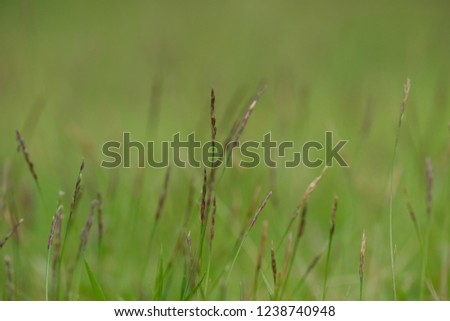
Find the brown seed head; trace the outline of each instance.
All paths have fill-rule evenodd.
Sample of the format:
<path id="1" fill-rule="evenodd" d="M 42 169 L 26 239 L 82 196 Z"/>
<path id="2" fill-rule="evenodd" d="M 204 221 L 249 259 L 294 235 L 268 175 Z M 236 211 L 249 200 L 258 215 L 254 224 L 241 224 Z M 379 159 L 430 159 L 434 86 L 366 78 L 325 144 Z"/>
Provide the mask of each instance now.
<path id="1" fill-rule="evenodd" d="M 404 92 L 401 106 L 399 124 L 399 128 L 401 124 L 405 111 L 407 101 L 408 102 L 411 84 L 411 82 L 409 78 L 408 77 L 404 86 Z"/>
<path id="2" fill-rule="evenodd" d="M 336 216 L 338 200 L 337 196 L 335 195 L 333 199 L 333 204 L 332 211 L 330 219 L 330 236 L 332 237 L 334 234 L 335 228 Z"/>
<path id="3" fill-rule="evenodd" d="M 274 244 L 272 240 L 271 249 L 271 261 L 272 271 L 274 283 L 275 289 L 277 285 L 277 269 L 276 256 L 275 258 Z"/>
<path id="4" fill-rule="evenodd" d="M 251 229 L 254 225 L 260 213 L 264 208 L 265 207 L 268 200 L 272 195 L 272 191 L 269 191 L 265 198 L 257 210 L 250 224 L 249 229 Z"/>
<path id="5" fill-rule="evenodd" d="M 34 168 L 34 165 L 30 158 L 28 150 L 26 147 L 25 142 L 19 131 L 19 130 L 16 129 L 16 139 L 18 142 L 18 147 L 17 149 L 19 153 L 21 150 L 23 154 L 26 162 L 28 166 L 29 170 L 33 177 L 33 178 L 37 184 L 38 182 L 38 177 Z"/>
<path id="6" fill-rule="evenodd" d="M 267 85 L 263 85 L 258 91 L 250 104 L 248 109 L 237 130 L 236 129 L 236 134 L 234 140 L 236 142 L 238 142 L 240 137 L 242 134 L 254 109 L 261 96 L 267 87 Z"/>
<path id="7" fill-rule="evenodd" d="M 297 205 L 293 215 L 296 218 L 299 213 L 300 208 L 304 206 L 309 197 L 315 189 L 316 188 L 318 183 L 321 179 L 328 168 L 326 165 L 322 170 L 320 174 L 320 175 L 313 179 L 313 181 L 309 184 L 300 201 Z"/>
<path id="8" fill-rule="evenodd" d="M 1 239 L 0 240 L 0 248 L 2 248 L 11 236 L 17 231 L 18 227 L 22 224 L 24 220 L 22 219 L 20 219 L 6 235 Z"/>
<path id="9" fill-rule="evenodd" d="M 299 239 L 301 238 L 304 233 L 304 231 L 306 223 L 307 206 L 307 202 L 304 203 L 301 215 L 301 218 L 298 230 L 297 237 Z"/>
<path id="10" fill-rule="evenodd" d="M 99 243 L 103 242 L 102 241 L 104 231 L 103 214 L 103 201 L 101 193 L 97 193 L 97 200 L 98 204 L 97 205 L 98 225 L 98 233 Z"/>
<path id="11" fill-rule="evenodd" d="M 203 176 L 202 195 L 200 212 L 200 216 L 201 224 L 204 225 L 206 224 L 206 202 L 207 182 L 207 175 L 206 170 L 204 167 Z"/>
<path id="12" fill-rule="evenodd" d="M 213 205 L 211 221 L 210 234 L 210 244 L 212 244 L 213 238 L 214 240 L 215 232 L 215 225 L 216 207 L 216 196 L 214 196 L 213 199 Z"/>
<path id="13" fill-rule="evenodd" d="M 362 239 L 361 239 L 360 258 L 360 264 L 359 271 L 360 279 L 363 279 L 364 273 L 364 267 L 366 248 L 366 237 L 365 230 L 363 230 Z"/>

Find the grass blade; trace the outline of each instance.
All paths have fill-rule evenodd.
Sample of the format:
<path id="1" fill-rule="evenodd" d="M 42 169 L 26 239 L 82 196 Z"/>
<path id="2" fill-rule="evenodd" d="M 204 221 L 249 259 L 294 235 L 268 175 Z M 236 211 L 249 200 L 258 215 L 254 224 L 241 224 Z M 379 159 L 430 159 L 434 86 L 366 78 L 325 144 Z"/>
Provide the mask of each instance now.
<path id="1" fill-rule="evenodd" d="M 157 300 L 156 301 L 161 299 L 164 287 L 164 278 L 165 274 L 164 271 L 163 254 L 163 250 L 161 246 L 160 253 L 158 263 L 157 272 L 155 282 L 154 292 L 153 296 L 153 300 Z"/>
<path id="2" fill-rule="evenodd" d="M 84 265 L 89 278 L 92 289 L 97 300 L 102 301 L 106 301 L 106 298 L 102 289 L 87 261 L 85 257 L 84 258 Z"/>

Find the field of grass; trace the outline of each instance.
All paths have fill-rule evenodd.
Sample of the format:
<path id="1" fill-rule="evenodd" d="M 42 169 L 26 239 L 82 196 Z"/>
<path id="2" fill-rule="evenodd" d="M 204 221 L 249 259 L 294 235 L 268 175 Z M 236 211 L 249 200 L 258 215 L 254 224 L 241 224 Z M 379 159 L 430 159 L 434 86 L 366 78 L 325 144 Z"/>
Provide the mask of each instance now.
<path id="1" fill-rule="evenodd" d="M 3 300 L 360 300 L 449 300 L 450 290 L 450 43 L 448 35 L 450 4 L 446 1 L 377 1 L 370 4 L 359 1 L 128 1 L 21 1 L 0 0 L 0 295 Z M 326 131 L 332 131 L 336 139 L 349 140 L 341 152 L 350 167 L 289 168 L 261 166 L 212 170 L 200 168 L 138 169 L 135 154 L 132 168 L 102 169 L 102 144 L 130 132 L 134 141 L 168 141 L 179 131 L 183 138 L 194 131 L 201 141 L 211 140 L 211 87 L 215 90 L 216 141 L 224 142 L 236 120 L 242 120 L 256 92 L 267 84 L 239 139 L 260 141 L 268 131 L 276 141 L 293 141 L 297 147 L 310 140 L 323 142 Z"/>

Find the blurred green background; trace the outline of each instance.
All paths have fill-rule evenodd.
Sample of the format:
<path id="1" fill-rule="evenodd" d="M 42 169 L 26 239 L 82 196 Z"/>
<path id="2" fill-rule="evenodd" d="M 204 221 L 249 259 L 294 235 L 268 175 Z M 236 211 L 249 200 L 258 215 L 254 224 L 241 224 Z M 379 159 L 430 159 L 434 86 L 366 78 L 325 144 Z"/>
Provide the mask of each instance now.
<path id="1" fill-rule="evenodd" d="M 66 192 L 62 202 L 68 209 L 81 159 L 86 160 L 85 191 L 77 215 L 72 242 L 74 252 L 92 200 L 98 190 L 104 195 L 106 233 L 101 256 L 89 244 L 86 254 L 109 299 L 142 299 L 138 284 L 151 288 L 161 243 L 167 260 L 177 239 L 180 217 L 185 211 L 191 181 L 196 193 L 191 228 L 198 231 L 199 194 L 202 180 L 202 169 L 173 169 L 166 205 L 151 256 L 149 276 L 140 280 L 139 271 L 164 179 L 164 170 L 148 169 L 141 173 L 133 169 L 106 170 L 100 167 L 102 144 L 129 131 L 136 140 L 169 140 L 176 131 L 186 135 L 194 130 L 201 139 L 209 139 L 209 90 L 215 88 L 219 141 L 225 138 L 234 120 L 243 113 L 260 84 L 268 85 L 251 118 L 242 138 L 260 140 L 269 130 L 276 140 L 293 140 L 298 146 L 311 139 L 323 141 L 325 131 L 332 130 L 337 138 L 350 140 L 343 152 L 350 168 L 330 168 L 311 197 L 306 233 L 295 262 L 293 276 L 294 283 L 314 256 L 326 246 L 332 197 L 338 194 L 339 204 L 327 299 L 357 300 L 359 293 L 359 251 L 362 229 L 366 229 L 367 245 L 365 299 L 392 299 L 389 253 L 388 215 L 389 181 L 397 123 L 406 77 L 412 78 L 411 94 L 403 124 L 394 172 L 394 221 L 399 299 L 418 299 L 421 256 L 413 225 L 408 215 L 402 190 L 407 187 L 420 224 L 425 221 L 426 195 L 425 158 L 430 157 L 434 172 L 433 207 L 429 256 L 430 287 L 440 299 L 448 299 L 449 227 L 449 133 L 450 5 L 448 1 L 262 1 L 16 1 L 0 0 L 0 161 L 5 199 L 0 209 L 26 219 L 17 237 L 0 251 L 13 257 L 16 299 L 43 299 L 47 238 L 59 190 Z M 275 193 L 260 217 L 269 220 L 269 240 L 279 241 L 293 210 L 310 182 L 321 169 L 271 169 L 261 166 L 254 169 L 235 169 L 226 171 L 215 192 L 218 196 L 216 254 L 212 275 L 224 265 L 236 238 L 258 188 L 258 204 L 269 189 Z M 227 288 L 226 299 L 239 299 L 252 281 L 260 233 L 259 223 L 246 242 Z M 40 199 L 21 155 L 16 154 L 15 128 L 22 132 L 40 180 L 44 200 Z M 309 277 L 306 285 L 293 299 L 320 299 L 324 268 L 323 258 Z M 92 295 L 86 274 L 80 271 L 80 292 L 74 298 L 91 299 Z M 0 236 L 9 229 L 5 214 L 0 220 Z M 267 251 L 263 272 L 270 278 L 270 255 Z M 0 269 L 0 287 L 5 287 L 4 265 Z M 259 299 L 269 299 L 261 281 Z M 167 289 L 167 298 L 176 298 L 177 290 Z M 140 199 L 139 212 L 132 211 L 135 200 Z M 142 187 L 137 187 L 140 176 L 145 176 Z M 284 249 L 276 254 L 283 263 Z M 219 293 L 212 293 L 209 299 L 219 299 Z M 436 298 L 429 290 L 426 299 Z"/>

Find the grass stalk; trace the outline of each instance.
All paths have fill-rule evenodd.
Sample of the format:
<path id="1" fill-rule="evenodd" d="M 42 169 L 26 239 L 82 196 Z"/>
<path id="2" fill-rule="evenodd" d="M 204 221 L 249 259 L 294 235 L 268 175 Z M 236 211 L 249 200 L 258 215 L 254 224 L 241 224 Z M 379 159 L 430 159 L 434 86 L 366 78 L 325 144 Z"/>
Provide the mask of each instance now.
<path id="1" fill-rule="evenodd" d="M 433 170 L 431 161 L 428 157 L 425 161 L 426 183 L 426 220 L 424 240 L 423 244 L 422 259 L 421 277 L 420 278 L 421 282 L 420 289 L 420 299 L 423 301 L 425 293 L 425 289 L 427 286 L 427 271 L 428 259 L 429 243 L 431 224 L 433 186 L 434 177 L 433 176 Z"/>
<path id="2" fill-rule="evenodd" d="M 6 273 L 6 284 L 5 301 L 12 301 L 14 298 L 14 288 L 13 273 L 11 259 L 9 256 L 5 256 L 4 260 Z"/>
<path id="3" fill-rule="evenodd" d="M 359 298 L 361 302 L 363 300 L 363 296 L 364 276 L 364 266 L 365 262 L 366 246 L 366 237 L 365 230 L 363 230 L 361 242 L 360 253 L 360 262 L 359 269 L 360 285 L 360 289 Z"/>
<path id="4" fill-rule="evenodd" d="M 289 262 L 284 279 L 280 293 L 280 298 L 281 300 L 284 293 L 285 293 L 286 287 L 290 278 L 290 276 L 296 255 L 300 242 L 304 233 L 305 228 L 306 224 L 306 217 L 308 208 L 307 206 L 307 202 L 305 202 L 302 209 L 301 217 L 299 226 L 294 244 L 293 251 L 294 254 Z"/>
<path id="5" fill-rule="evenodd" d="M 323 287 L 322 296 L 322 300 L 323 302 L 326 298 L 326 294 L 328 285 L 329 269 L 330 259 L 331 256 L 332 242 L 335 230 L 335 226 L 337 207 L 337 196 L 334 196 L 333 200 L 333 204 L 332 211 L 330 219 L 330 224 L 329 237 L 327 251 L 325 270 L 324 282 Z"/>
<path id="6" fill-rule="evenodd" d="M 311 272 L 317 264 L 320 259 L 322 255 L 322 253 L 320 253 L 316 255 L 310 263 L 305 271 L 294 289 L 292 293 L 293 293 L 292 296 L 300 290 L 304 283 L 307 277 Z"/>
<path id="7" fill-rule="evenodd" d="M 393 294 L 394 300 L 397 300 L 396 280 L 395 263 L 395 249 L 393 241 L 393 214 L 394 174 L 394 169 L 399 141 L 402 122 L 404 115 L 407 101 L 408 101 L 411 83 L 409 77 L 404 86 L 404 90 L 403 97 L 400 110 L 400 114 L 396 131 L 394 147 L 390 173 L 389 194 L 390 195 L 389 202 L 389 235 L 390 257 L 392 280 Z"/>
<path id="8" fill-rule="evenodd" d="M 247 230 L 242 238 L 242 239 L 234 254 L 232 262 L 230 267 L 228 271 L 228 274 L 226 278 L 226 281 L 228 281 L 231 275 L 234 266 L 244 243 L 246 239 L 252 228 L 256 222 L 259 216 L 259 215 L 266 205 L 266 204 L 268 200 L 271 196 L 273 191 L 269 191 L 268 193 L 261 204 L 258 208 Z"/>
<path id="9" fill-rule="evenodd" d="M 206 170 L 204 167 L 203 174 L 203 178 L 202 193 L 201 197 L 200 214 L 200 225 L 201 223 L 200 231 L 201 231 L 199 247 L 199 261 L 200 263 L 202 259 L 204 240 L 206 236 L 207 222 L 207 184 L 208 179 L 207 176 Z"/>
<path id="10" fill-rule="evenodd" d="M 81 187 L 82 179 L 83 172 L 85 165 L 84 159 L 80 166 L 77 179 L 74 190 L 70 206 L 70 210 L 67 222 L 61 250 L 60 259 L 62 260 L 64 255 L 65 249 L 72 225 L 72 222 L 74 218 L 74 214 L 78 205 L 81 196 L 82 190 L 82 185 Z"/>
<path id="11" fill-rule="evenodd" d="M 255 272 L 253 283 L 251 296 L 253 300 L 256 300 L 256 295 L 258 287 L 258 280 L 260 272 L 262 267 L 262 263 L 264 258 L 264 254 L 266 246 L 267 233 L 268 225 L 268 221 L 264 220 L 262 225 L 262 229 L 260 243 L 257 259 L 256 267 Z"/>
<path id="12" fill-rule="evenodd" d="M 205 296 L 208 292 L 208 287 L 210 271 L 212 258 L 212 247 L 215 234 L 215 226 L 216 206 L 216 198 L 214 195 L 213 201 L 213 205 L 211 221 L 210 235 L 209 244 L 209 251 L 207 269 L 205 283 Z"/>
<path id="13" fill-rule="evenodd" d="M 304 207 L 305 204 L 309 198 L 316 188 L 319 182 L 328 168 L 326 165 L 322 170 L 319 176 L 315 177 L 307 187 L 299 202 L 296 207 L 294 211 L 291 219 L 288 225 L 283 234 L 279 244 L 277 248 L 278 249 L 280 248 L 289 232 L 296 219 L 300 213 L 300 209 Z"/>
<path id="14" fill-rule="evenodd" d="M 47 302 L 49 299 L 49 279 L 50 269 L 51 255 L 51 251 L 53 243 L 54 232 L 55 230 L 57 219 L 57 214 L 59 210 L 59 208 L 58 207 L 57 213 L 53 216 L 50 233 L 49 236 L 47 248 L 47 261 L 46 266 L 45 287 L 45 298 Z"/>

